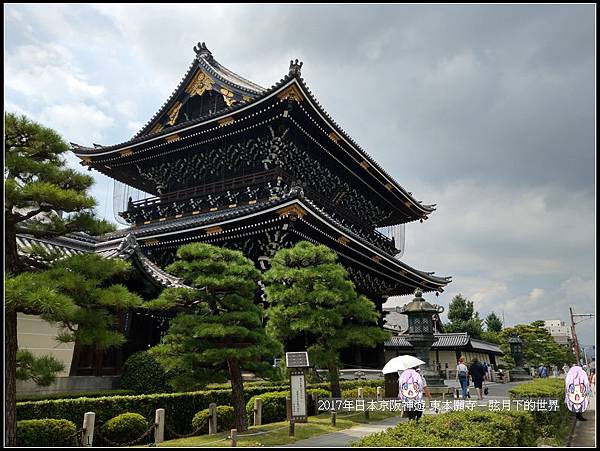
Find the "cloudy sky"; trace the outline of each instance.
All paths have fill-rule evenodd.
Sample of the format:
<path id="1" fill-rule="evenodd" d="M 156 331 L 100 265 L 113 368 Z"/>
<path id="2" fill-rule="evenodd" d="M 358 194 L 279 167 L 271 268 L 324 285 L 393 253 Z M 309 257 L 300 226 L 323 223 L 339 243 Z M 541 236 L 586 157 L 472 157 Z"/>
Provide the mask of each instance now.
<path id="1" fill-rule="evenodd" d="M 405 262 L 417 268 L 453 277 L 453 281 L 435 302 L 446 306 L 457 292 L 473 300 L 482 318 L 494 310 L 509 325 L 540 319 L 568 319 L 569 305 L 578 313 L 595 312 L 595 5 L 559 6 L 373 6 L 97 5 L 5 5 L 5 109 L 27 115 L 59 131 L 69 142 L 111 144 L 129 139 L 154 114 L 177 85 L 194 57 L 193 46 L 203 40 L 220 63 L 266 88 L 285 75 L 291 58 L 304 60 L 302 74 L 310 88 L 334 119 L 404 187 L 425 203 L 437 203 L 438 209 L 427 222 L 408 224 Z M 98 213 L 112 220 L 112 181 L 94 171 L 97 181 L 93 192 L 99 203 Z M 590 319 L 577 327 L 583 344 L 595 343 L 595 326 Z"/>

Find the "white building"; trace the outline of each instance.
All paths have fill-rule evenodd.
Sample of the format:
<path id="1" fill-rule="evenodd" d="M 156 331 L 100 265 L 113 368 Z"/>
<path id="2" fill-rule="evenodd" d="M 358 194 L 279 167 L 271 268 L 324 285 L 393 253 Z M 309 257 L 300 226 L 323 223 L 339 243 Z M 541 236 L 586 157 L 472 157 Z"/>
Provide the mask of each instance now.
<path id="1" fill-rule="evenodd" d="M 557 320 L 545 320 L 544 323 L 544 327 L 552 336 L 557 343 L 562 345 L 569 346 L 572 340 L 571 330 L 570 326 L 565 323 L 565 321 Z"/>

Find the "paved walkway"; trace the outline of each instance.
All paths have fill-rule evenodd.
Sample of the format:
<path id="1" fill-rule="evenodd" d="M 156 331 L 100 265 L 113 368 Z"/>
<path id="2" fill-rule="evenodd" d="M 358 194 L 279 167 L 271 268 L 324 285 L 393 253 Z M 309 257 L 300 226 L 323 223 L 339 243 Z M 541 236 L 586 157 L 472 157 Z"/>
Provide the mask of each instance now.
<path id="1" fill-rule="evenodd" d="M 384 431 L 390 427 L 394 426 L 399 423 L 408 421 L 408 418 L 403 418 L 397 416 L 378 422 L 367 424 L 361 424 L 342 431 L 325 434 L 308 439 L 297 441 L 292 444 L 284 446 L 295 447 L 349 447 L 351 442 L 359 440 L 362 437 L 371 434 Z M 498 383 L 489 383 L 489 396 L 484 396 L 484 400 L 491 399 L 508 399 L 508 390 L 520 383 L 508 383 L 504 384 Z M 459 386 L 458 382 L 452 380 L 448 380 L 444 382 L 450 387 Z M 471 391 L 472 400 L 476 400 L 476 394 L 472 386 Z M 424 415 L 433 414 L 431 411 L 424 411 Z"/>
<path id="2" fill-rule="evenodd" d="M 595 436 L 596 429 L 595 418 L 596 395 L 594 392 L 594 396 L 590 398 L 590 402 L 586 411 L 583 415 L 587 421 L 577 421 L 575 425 L 574 431 L 569 442 L 569 447 L 595 447 L 596 443 Z"/>

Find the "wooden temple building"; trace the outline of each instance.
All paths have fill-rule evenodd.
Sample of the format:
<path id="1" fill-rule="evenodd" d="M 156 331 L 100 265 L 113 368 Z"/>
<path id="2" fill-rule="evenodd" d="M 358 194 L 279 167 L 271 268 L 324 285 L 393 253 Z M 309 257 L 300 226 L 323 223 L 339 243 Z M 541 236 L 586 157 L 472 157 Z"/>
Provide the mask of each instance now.
<path id="1" fill-rule="evenodd" d="M 410 294 L 418 287 L 425 292 L 441 292 L 450 280 L 411 267 L 394 257 L 400 252 L 394 240 L 379 232 L 379 228 L 427 219 L 436 206 L 421 203 L 389 175 L 333 120 L 315 98 L 301 76 L 302 62 L 291 60 L 288 74 L 269 88 L 262 87 L 236 74 L 219 63 L 203 42 L 196 45 L 194 60 L 177 88 L 141 131 L 128 141 L 116 145 L 86 147 L 72 143 L 72 150 L 85 166 L 154 196 L 138 201 L 130 200 L 121 215 L 130 225 L 125 229 L 97 238 L 69 238 L 78 250 L 96 252 L 107 257 L 121 256 L 132 260 L 150 286 L 163 287 L 178 284 L 177 279 L 161 270 L 173 260 L 177 248 L 183 244 L 198 241 L 240 250 L 264 270 L 277 250 L 303 240 L 326 245 L 336 253 L 360 292 L 368 296 L 379 308 L 388 296 Z M 160 325 L 147 323 L 156 319 L 130 314 L 123 324 L 130 339 L 125 354 L 158 342 Z M 343 354 L 344 361 L 357 366 L 374 367 L 383 363 L 383 343 L 377 351 L 355 349 Z M 80 356 L 73 359 L 71 375 L 88 374 L 94 365 Z M 95 368 L 94 374 L 106 374 L 112 370 Z"/>

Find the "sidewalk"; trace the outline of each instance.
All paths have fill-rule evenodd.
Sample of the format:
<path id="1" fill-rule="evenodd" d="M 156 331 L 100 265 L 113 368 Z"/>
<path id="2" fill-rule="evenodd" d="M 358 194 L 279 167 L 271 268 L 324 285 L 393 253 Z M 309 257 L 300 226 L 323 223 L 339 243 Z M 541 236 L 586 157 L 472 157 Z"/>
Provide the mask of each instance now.
<path id="1" fill-rule="evenodd" d="M 568 447 L 595 447 L 596 444 L 595 439 L 596 426 L 595 422 L 596 392 L 594 396 L 590 398 L 590 402 L 586 411 L 583 415 L 587 421 L 577 421 L 572 435 L 569 441 Z"/>
<path id="2" fill-rule="evenodd" d="M 358 425 L 342 431 L 325 434 L 312 438 L 298 441 L 284 446 L 289 447 L 349 447 L 351 442 L 356 441 L 362 437 L 370 434 L 384 431 L 390 427 L 402 422 L 408 421 L 408 418 L 402 418 L 399 416 L 386 419 L 376 423 Z"/>

